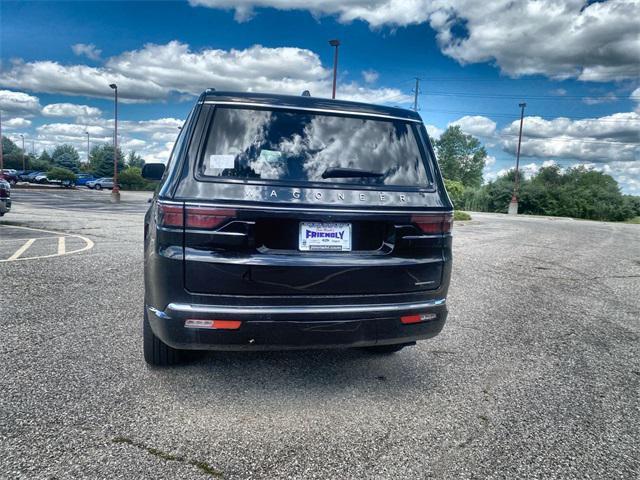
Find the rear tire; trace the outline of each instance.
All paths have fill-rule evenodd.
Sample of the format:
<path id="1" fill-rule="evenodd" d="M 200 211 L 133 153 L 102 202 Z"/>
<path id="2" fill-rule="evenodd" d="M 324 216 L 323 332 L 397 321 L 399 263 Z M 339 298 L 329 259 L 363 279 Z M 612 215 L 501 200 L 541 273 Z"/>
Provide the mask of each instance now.
<path id="1" fill-rule="evenodd" d="M 390 345 L 378 345 L 376 346 L 362 347 L 367 351 L 374 354 L 392 354 L 397 352 L 401 350 L 405 347 L 412 344 L 392 344 Z"/>
<path id="2" fill-rule="evenodd" d="M 164 367 L 178 364 L 181 360 L 181 351 L 173 348 L 167 345 L 158 338 L 152 331 L 148 318 L 147 312 L 145 307 L 143 326 L 143 349 L 145 362 L 152 366 Z"/>
<path id="3" fill-rule="evenodd" d="M 96 184 L 94 188 L 97 190 L 102 190 L 102 188 L 101 184 Z"/>

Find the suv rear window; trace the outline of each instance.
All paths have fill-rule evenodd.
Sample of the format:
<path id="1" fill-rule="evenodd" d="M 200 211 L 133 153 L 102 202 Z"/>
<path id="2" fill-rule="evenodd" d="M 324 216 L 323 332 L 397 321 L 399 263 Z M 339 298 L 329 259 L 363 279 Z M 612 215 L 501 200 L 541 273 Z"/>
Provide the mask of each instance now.
<path id="1" fill-rule="evenodd" d="M 292 182 L 296 183 L 313 182 L 364 185 L 380 185 L 426 187 L 429 178 L 417 139 L 416 126 L 409 121 L 314 113 L 293 110 L 216 107 L 206 142 L 205 152 L 200 164 L 200 175 L 211 177 Z"/>

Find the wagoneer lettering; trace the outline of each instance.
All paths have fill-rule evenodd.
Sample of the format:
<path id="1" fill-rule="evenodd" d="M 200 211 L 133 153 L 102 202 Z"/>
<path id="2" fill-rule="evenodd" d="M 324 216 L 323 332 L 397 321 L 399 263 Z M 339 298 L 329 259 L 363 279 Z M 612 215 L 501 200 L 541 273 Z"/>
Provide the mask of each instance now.
<path id="1" fill-rule="evenodd" d="M 308 348 L 361 347 L 377 352 L 392 352 L 438 334 L 447 320 L 446 297 L 450 279 L 452 210 L 426 130 L 418 114 L 407 110 L 345 101 L 249 93 L 203 92 L 180 133 L 166 168 L 157 164 L 144 165 L 143 176 L 162 181 L 145 218 L 145 275 L 144 352 L 147 363 L 164 366 L 179 362 L 182 350 L 262 350 Z"/>

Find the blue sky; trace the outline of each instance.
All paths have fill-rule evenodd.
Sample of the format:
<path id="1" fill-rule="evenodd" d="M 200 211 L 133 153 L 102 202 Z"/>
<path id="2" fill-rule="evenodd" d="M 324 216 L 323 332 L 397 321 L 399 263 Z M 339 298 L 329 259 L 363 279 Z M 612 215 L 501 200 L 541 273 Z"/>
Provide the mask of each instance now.
<path id="1" fill-rule="evenodd" d="M 21 133 L 39 150 L 61 142 L 72 143 L 85 155 L 87 130 L 96 142 L 109 140 L 113 107 L 108 82 L 117 81 L 124 103 L 120 110 L 122 141 L 125 149 L 135 149 L 154 162 L 165 159 L 178 127 L 191 107 L 196 94 L 205 87 L 299 94 L 305 87 L 317 96 L 329 96 L 333 52 L 327 41 L 333 37 L 341 39 L 338 97 L 410 107 L 415 76 L 422 78 L 419 111 L 434 137 L 453 122 L 482 140 L 491 155 L 485 178 L 489 180 L 513 165 L 519 101 L 527 101 L 522 163 L 530 174 L 549 161 L 565 166 L 584 164 L 613 174 L 626 192 L 640 194 L 640 33 L 638 4 L 611 0 L 591 5 L 575 0 L 548 2 L 493 2 L 490 7 L 463 0 L 401 2 L 397 0 L 306 0 L 196 0 L 166 2 L 1 2 L 0 7 L 0 107 L 3 113 L 3 133 L 16 140 Z"/>

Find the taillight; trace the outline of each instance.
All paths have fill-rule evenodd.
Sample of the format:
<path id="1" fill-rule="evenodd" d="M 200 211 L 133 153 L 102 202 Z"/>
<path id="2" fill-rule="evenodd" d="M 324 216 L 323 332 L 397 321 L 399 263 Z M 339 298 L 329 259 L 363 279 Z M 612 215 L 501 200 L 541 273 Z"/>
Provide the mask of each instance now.
<path id="1" fill-rule="evenodd" d="M 186 228 L 205 229 L 212 229 L 218 226 L 230 218 L 234 217 L 236 213 L 235 210 L 204 207 L 193 207 L 187 206 L 185 218 Z"/>
<path id="2" fill-rule="evenodd" d="M 183 227 L 184 223 L 184 210 L 182 205 L 168 204 L 158 202 L 158 219 L 157 221 L 158 225 L 166 227 Z"/>
<path id="3" fill-rule="evenodd" d="M 173 227 L 183 227 L 193 229 L 213 229 L 236 215 L 236 211 L 231 209 L 225 209 L 212 207 L 194 206 L 186 206 L 171 204 L 167 204 L 160 202 L 158 204 L 158 223 L 160 226 Z"/>
<path id="4" fill-rule="evenodd" d="M 449 214 L 444 214 L 442 215 L 415 215 L 411 217 L 411 221 L 419 227 L 425 234 L 441 234 L 450 232 L 453 225 L 453 217 Z"/>

